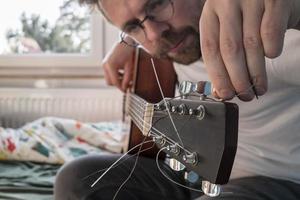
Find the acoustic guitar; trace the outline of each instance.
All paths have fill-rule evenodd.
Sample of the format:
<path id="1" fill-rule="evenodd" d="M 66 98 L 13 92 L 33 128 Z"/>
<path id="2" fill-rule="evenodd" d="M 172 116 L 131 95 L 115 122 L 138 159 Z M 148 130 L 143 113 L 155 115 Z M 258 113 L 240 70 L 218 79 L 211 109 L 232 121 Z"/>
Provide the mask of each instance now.
<path id="1" fill-rule="evenodd" d="M 157 73 L 163 93 L 167 98 L 163 99 L 156 79 L 151 61 L 151 57 L 143 50 L 137 49 L 133 63 L 136 70 L 132 92 L 127 94 L 127 112 L 131 118 L 131 128 L 128 149 L 130 149 L 143 141 L 145 136 L 150 136 L 146 140 L 151 140 L 155 143 L 157 148 L 154 150 L 143 152 L 143 156 L 154 157 L 157 155 L 158 149 L 162 149 L 167 154 L 178 161 L 185 166 L 187 170 L 196 172 L 206 183 L 213 185 L 203 185 L 208 187 L 225 184 L 228 182 L 231 172 L 237 148 L 238 126 L 238 106 L 233 103 L 215 100 L 200 94 L 185 94 L 174 99 L 174 95 L 177 81 L 172 62 L 168 60 L 158 59 L 154 59 Z M 152 144 L 143 145 L 143 149 L 149 148 Z M 173 121 L 170 120 L 170 114 Z"/>

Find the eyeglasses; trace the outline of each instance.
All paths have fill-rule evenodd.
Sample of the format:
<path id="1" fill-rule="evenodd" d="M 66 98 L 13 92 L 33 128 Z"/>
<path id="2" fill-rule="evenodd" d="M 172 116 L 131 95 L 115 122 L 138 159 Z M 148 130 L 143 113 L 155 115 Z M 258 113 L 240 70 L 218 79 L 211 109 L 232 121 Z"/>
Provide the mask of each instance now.
<path id="1" fill-rule="evenodd" d="M 145 7 L 145 15 L 146 15 L 143 20 L 137 20 L 132 22 L 124 27 L 123 31 L 120 35 L 120 39 L 121 39 L 120 43 L 124 43 L 130 46 L 136 47 L 145 42 L 147 37 L 145 30 L 145 26 L 143 24 L 145 21 L 150 20 L 154 22 L 162 23 L 167 21 L 171 19 L 173 17 L 174 13 L 174 6 L 172 1 L 170 0 L 150 0 Z"/>

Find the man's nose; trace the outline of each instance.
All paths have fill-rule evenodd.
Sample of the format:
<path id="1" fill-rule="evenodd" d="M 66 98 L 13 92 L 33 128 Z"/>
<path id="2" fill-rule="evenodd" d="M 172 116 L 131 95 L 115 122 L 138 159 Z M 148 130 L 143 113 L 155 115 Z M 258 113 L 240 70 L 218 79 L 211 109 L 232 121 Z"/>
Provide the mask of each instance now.
<path id="1" fill-rule="evenodd" d="M 162 37 L 163 32 L 169 29 L 169 25 L 165 23 L 157 22 L 149 20 L 148 20 L 144 22 L 144 26 L 145 28 L 144 30 L 146 34 L 146 41 L 148 41 L 152 42 L 158 40 Z"/>

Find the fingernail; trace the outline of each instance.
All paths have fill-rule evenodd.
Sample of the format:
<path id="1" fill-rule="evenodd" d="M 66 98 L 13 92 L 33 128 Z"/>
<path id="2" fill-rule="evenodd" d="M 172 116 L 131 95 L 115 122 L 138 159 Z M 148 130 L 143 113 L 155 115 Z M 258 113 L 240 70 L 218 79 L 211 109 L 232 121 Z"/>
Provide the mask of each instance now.
<path id="1" fill-rule="evenodd" d="M 254 98 L 254 94 L 252 93 L 242 93 L 239 98 L 244 101 L 250 101 Z"/>
<path id="2" fill-rule="evenodd" d="M 264 88 L 255 86 L 254 87 L 257 93 L 257 95 L 262 95 L 266 93 L 266 90 Z"/>
<path id="3" fill-rule="evenodd" d="M 219 96 L 223 99 L 230 99 L 234 97 L 235 93 L 231 90 L 225 89 L 221 89 L 219 93 Z"/>

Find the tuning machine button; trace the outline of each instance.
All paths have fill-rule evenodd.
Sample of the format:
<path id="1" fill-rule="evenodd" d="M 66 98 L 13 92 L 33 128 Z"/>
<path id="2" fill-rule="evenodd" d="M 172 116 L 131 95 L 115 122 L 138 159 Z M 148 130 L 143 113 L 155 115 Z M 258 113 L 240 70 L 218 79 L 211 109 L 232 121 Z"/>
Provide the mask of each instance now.
<path id="1" fill-rule="evenodd" d="M 185 169 L 185 167 L 182 163 L 177 160 L 173 158 L 172 157 L 169 161 L 169 164 L 170 168 L 176 171 L 181 171 Z"/>
<path id="2" fill-rule="evenodd" d="M 211 183 L 207 181 L 202 181 L 202 190 L 204 194 L 210 197 L 216 197 L 220 195 L 221 191 L 221 186 L 216 184 Z"/>
<path id="3" fill-rule="evenodd" d="M 182 96 L 187 95 L 193 93 L 204 94 L 204 96 L 209 95 L 211 94 L 211 90 L 212 86 L 210 82 L 204 81 L 200 81 L 195 83 L 188 81 L 183 81 L 179 86 L 179 91 Z"/>
<path id="4" fill-rule="evenodd" d="M 194 152 L 195 153 L 188 154 L 184 154 L 183 157 L 183 161 L 188 164 L 191 164 L 196 165 L 198 161 L 197 156 L 198 155 Z"/>

